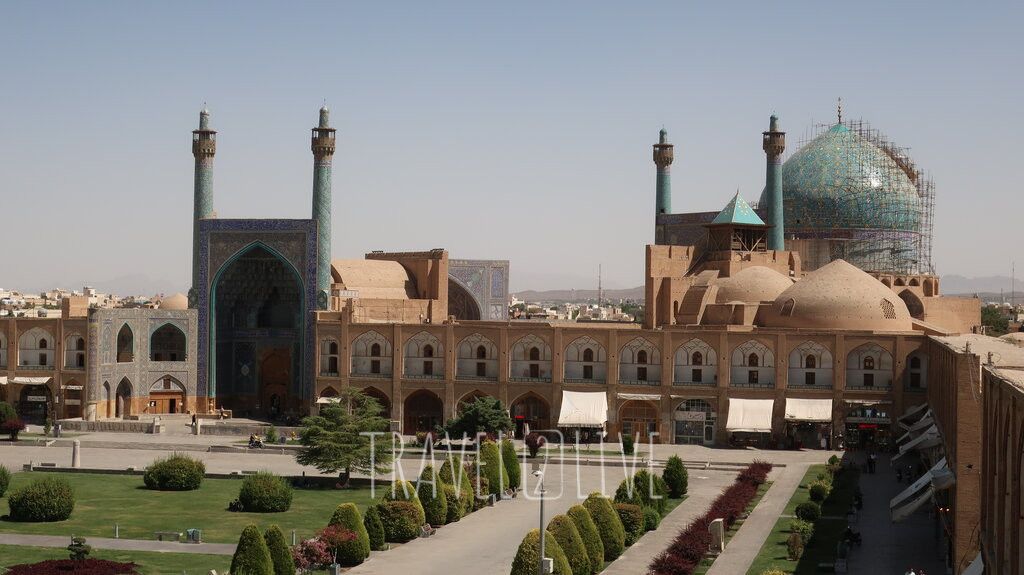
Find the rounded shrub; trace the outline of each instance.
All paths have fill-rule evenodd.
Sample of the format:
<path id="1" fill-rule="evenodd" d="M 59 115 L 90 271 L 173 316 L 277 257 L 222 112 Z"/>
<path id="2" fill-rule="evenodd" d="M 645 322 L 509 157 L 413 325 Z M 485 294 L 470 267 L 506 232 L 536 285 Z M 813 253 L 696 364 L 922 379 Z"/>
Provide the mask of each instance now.
<path id="1" fill-rule="evenodd" d="M 788 575 L 783 571 L 778 569 L 772 568 L 771 568 L 761 572 L 760 575 Z"/>
<path id="2" fill-rule="evenodd" d="M 410 501 L 388 500 L 378 506 L 379 512 L 386 542 L 404 543 L 418 537 L 422 523 L 419 519 L 423 511 Z"/>
<path id="3" fill-rule="evenodd" d="M 74 508 L 74 494 L 70 485 L 65 479 L 56 477 L 45 477 L 13 491 L 8 498 L 11 519 L 15 521 L 32 522 L 44 522 L 63 521 L 70 517 Z"/>
<path id="4" fill-rule="evenodd" d="M 662 477 L 668 487 L 669 497 L 676 499 L 683 497 L 687 493 L 688 487 L 688 473 L 681 459 L 678 455 L 673 455 L 669 459 L 663 472 Z"/>
<path id="5" fill-rule="evenodd" d="M 633 437 L 628 435 L 622 437 L 622 453 L 625 455 L 633 455 L 635 452 L 635 441 Z"/>
<path id="6" fill-rule="evenodd" d="M 264 539 L 267 545 L 272 561 L 274 575 L 295 575 L 296 571 L 295 563 L 291 551 L 286 543 L 284 534 L 277 525 L 272 525 L 264 532 Z"/>
<path id="7" fill-rule="evenodd" d="M 446 501 L 446 507 L 447 511 L 444 523 L 449 524 L 459 521 L 463 515 L 463 503 L 460 499 L 460 494 L 453 485 L 445 484 L 440 485 Z"/>
<path id="8" fill-rule="evenodd" d="M 360 564 L 368 558 L 370 553 L 370 545 L 369 536 L 357 507 L 354 503 L 344 503 L 337 507 L 327 525 L 331 526 L 339 526 L 350 531 L 355 534 L 355 538 L 338 545 L 335 549 L 339 564 L 346 566 L 352 566 Z"/>
<path id="9" fill-rule="evenodd" d="M 143 480 L 147 488 L 156 490 L 175 491 L 185 491 L 199 489 L 205 474 L 205 464 L 201 461 L 185 454 L 175 453 L 167 457 L 156 460 L 146 468 Z"/>
<path id="10" fill-rule="evenodd" d="M 804 546 L 801 536 L 797 533 L 791 533 L 786 541 L 788 558 L 793 561 L 799 560 L 803 554 Z"/>
<path id="11" fill-rule="evenodd" d="M 13 420 L 18 418 L 17 412 L 13 406 L 6 402 L 0 401 L 0 425 L 8 420 Z"/>
<path id="12" fill-rule="evenodd" d="M 566 556 L 573 575 L 591 575 L 591 562 L 579 532 L 572 519 L 565 515 L 557 515 L 552 518 L 547 527 L 548 533 L 552 534 Z"/>
<path id="13" fill-rule="evenodd" d="M 621 555 L 625 547 L 625 531 L 621 521 L 610 500 L 599 493 L 594 492 L 588 497 L 583 504 L 591 516 L 601 537 L 604 551 L 604 557 L 606 561 L 613 561 Z"/>
<path id="14" fill-rule="evenodd" d="M 501 448 L 502 462 L 505 468 L 508 479 L 508 488 L 513 489 L 519 489 L 521 485 L 521 467 L 519 458 L 512 440 L 506 439 L 501 442 Z"/>
<path id="15" fill-rule="evenodd" d="M 795 509 L 794 513 L 798 519 L 812 523 L 816 522 L 821 517 L 821 509 L 819 504 L 813 501 L 807 501 L 798 505 Z"/>
<path id="16" fill-rule="evenodd" d="M 288 511 L 292 502 L 293 490 L 285 479 L 266 471 L 261 471 L 255 474 L 245 477 L 239 492 L 238 499 L 244 511 L 261 513 L 280 512 Z"/>
<path id="17" fill-rule="evenodd" d="M 623 503 L 616 503 L 614 507 L 624 528 L 625 534 L 625 544 L 627 547 L 633 545 L 645 532 L 644 527 L 643 508 L 635 504 Z"/>
<path id="18" fill-rule="evenodd" d="M 442 465 L 438 474 L 442 482 L 452 486 L 456 489 L 461 510 L 459 514 L 460 518 L 465 516 L 473 511 L 473 485 L 470 475 L 462 461 L 458 459 L 446 460 Z M 451 508 L 448 515 L 452 514 Z"/>
<path id="19" fill-rule="evenodd" d="M 383 550 L 385 543 L 384 529 L 378 508 L 375 504 L 368 507 L 363 519 L 364 527 L 367 533 L 371 550 L 378 551 Z"/>
<path id="20" fill-rule="evenodd" d="M 10 483 L 11 475 L 10 471 L 4 466 L 0 465 L 0 498 L 6 493 Z"/>
<path id="21" fill-rule="evenodd" d="M 539 529 L 533 529 L 523 539 L 518 549 L 513 561 L 510 575 L 535 575 L 540 561 L 540 533 Z M 553 534 L 547 532 L 545 536 L 545 554 L 553 560 L 554 566 L 553 575 L 575 575 L 564 553 Z"/>
<path id="22" fill-rule="evenodd" d="M 799 534 L 805 547 L 807 546 L 814 532 L 814 524 L 800 519 L 794 519 L 790 525 L 790 532 Z"/>
<path id="23" fill-rule="evenodd" d="M 410 503 L 417 511 L 416 519 L 418 527 L 426 523 L 425 511 L 415 488 L 411 482 L 396 480 L 386 489 L 381 499 L 384 503 L 389 502 L 402 501 Z M 384 519 L 382 513 L 382 520 Z"/>
<path id="24" fill-rule="evenodd" d="M 578 504 L 573 506 L 568 510 L 567 514 L 573 521 L 580 535 L 585 548 L 591 565 L 591 573 L 596 573 L 601 570 L 604 563 L 604 549 L 601 537 L 589 511 L 582 505 Z"/>
<path id="25" fill-rule="evenodd" d="M 645 470 L 640 470 L 631 477 L 622 481 L 616 491 L 614 500 L 618 503 L 627 503 L 642 507 L 653 507 L 659 514 L 665 512 L 668 494 L 664 481 Z"/>
<path id="26" fill-rule="evenodd" d="M 431 465 L 426 465 L 422 471 L 418 485 L 417 495 L 424 510 L 425 522 L 433 526 L 443 526 L 447 521 L 447 499 L 444 493 L 443 485 Z"/>
<path id="27" fill-rule="evenodd" d="M 258 575 L 275 575 L 273 563 L 269 549 L 263 536 L 256 525 L 249 525 L 243 529 L 230 565 L 230 573 L 235 574 Z"/>
<path id="28" fill-rule="evenodd" d="M 810 484 L 808 488 L 810 500 L 816 502 L 821 503 L 828 497 L 831 487 L 828 483 L 821 481 L 815 481 Z"/>
<path id="29" fill-rule="evenodd" d="M 508 478 L 508 474 L 502 462 L 497 444 L 492 441 L 485 441 L 480 448 L 478 465 L 482 466 L 480 472 L 488 481 L 488 493 L 499 496 L 509 485 Z"/>
<path id="30" fill-rule="evenodd" d="M 643 517 L 644 531 L 652 531 L 656 529 L 660 523 L 661 515 L 654 509 L 650 507 L 645 507 L 642 509 Z"/>

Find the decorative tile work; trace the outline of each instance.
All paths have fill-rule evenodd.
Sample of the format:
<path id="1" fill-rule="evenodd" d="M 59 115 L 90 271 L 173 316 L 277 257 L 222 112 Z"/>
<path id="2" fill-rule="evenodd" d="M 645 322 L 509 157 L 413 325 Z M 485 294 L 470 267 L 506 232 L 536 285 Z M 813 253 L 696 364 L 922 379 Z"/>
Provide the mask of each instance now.
<path id="1" fill-rule="evenodd" d="M 459 283 L 470 294 L 481 313 L 481 320 L 508 320 L 508 282 L 509 262 L 502 260 L 472 260 L 450 259 L 449 264 L 449 277 Z"/>

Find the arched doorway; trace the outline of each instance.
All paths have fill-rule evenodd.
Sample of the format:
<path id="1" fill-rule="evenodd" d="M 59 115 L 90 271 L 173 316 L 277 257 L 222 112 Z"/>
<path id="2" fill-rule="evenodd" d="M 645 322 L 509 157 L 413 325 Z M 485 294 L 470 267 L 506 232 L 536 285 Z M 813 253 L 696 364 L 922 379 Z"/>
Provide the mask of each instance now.
<path id="1" fill-rule="evenodd" d="M 76 380 L 72 380 L 63 386 L 64 392 L 63 402 L 64 404 L 64 417 L 69 419 L 82 417 L 82 403 L 84 386 Z"/>
<path id="2" fill-rule="evenodd" d="M 123 378 L 119 384 L 116 391 L 115 408 L 115 417 L 124 419 L 130 416 L 132 411 L 132 387 L 131 383 L 127 378 Z"/>
<path id="3" fill-rule="evenodd" d="M 20 417 L 25 423 L 36 424 L 40 425 L 44 424 L 48 416 L 51 403 L 51 394 L 48 385 L 27 385 L 21 389 L 19 400 L 19 405 L 18 412 Z"/>
<path id="4" fill-rule="evenodd" d="M 651 438 L 650 434 L 658 431 L 658 415 L 656 407 L 650 402 L 645 400 L 630 400 L 623 403 L 620 409 L 621 432 L 623 437 L 629 436 L 635 438 L 640 442 L 648 442 Z"/>
<path id="5" fill-rule="evenodd" d="M 105 418 L 109 418 L 113 416 L 112 401 L 112 390 L 109 382 L 105 381 L 102 386 L 101 391 L 101 397 L 103 404 L 103 413 Z"/>
<path id="6" fill-rule="evenodd" d="M 476 299 L 468 290 L 459 283 L 449 278 L 448 283 L 448 313 L 459 320 L 481 320 L 481 311 Z"/>
<path id="7" fill-rule="evenodd" d="M 419 432 L 435 432 L 437 426 L 443 423 L 443 402 L 436 394 L 428 390 L 417 390 L 407 397 L 404 403 L 404 421 L 403 432 L 410 435 Z"/>
<path id="8" fill-rule="evenodd" d="M 533 431 L 551 429 L 550 412 L 549 404 L 541 397 L 532 393 L 527 393 L 514 401 L 511 406 L 510 413 L 515 426 L 515 436 L 522 439 L 528 431 Z"/>
<path id="9" fill-rule="evenodd" d="M 705 445 L 713 445 L 715 439 L 717 414 L 709 401 L 702 399 L 687 399 L 679 404 L 674 413 L 674 444 Z"/>
<path id="10" fill-rule="evenodd" d="M 174 414 L 186 412 L 186 393 L 185 386 L 177 379 L 169 375 L 165 375 L 152 384 L 149 391 L 149 404 L 146 413 L 161 414 Z"/>
<path id="11" fill-rule="evenodd" d="M 387 395 L 382 391 L 372 386 L 362 389 L 362 392 L 366 395 L 376 400 L 381 405 L 382 409 L 381 416 L 392 420 L 392 407 L 391 402 Z"/>
<path id="12" fill-rule="evenodd" d="M 303 307 L 304 295 L 302 279 L 288 261 L 262 244 L 254 243 L 242 251 L 221 268 L 214 280 L 211 298 L 213 323 L 211 339 L 215 352 L 211 393 L 215 395 L 220 406 L 235 410 L 236 414 L 274 417 L 299 408 L 302 377 Z"/>

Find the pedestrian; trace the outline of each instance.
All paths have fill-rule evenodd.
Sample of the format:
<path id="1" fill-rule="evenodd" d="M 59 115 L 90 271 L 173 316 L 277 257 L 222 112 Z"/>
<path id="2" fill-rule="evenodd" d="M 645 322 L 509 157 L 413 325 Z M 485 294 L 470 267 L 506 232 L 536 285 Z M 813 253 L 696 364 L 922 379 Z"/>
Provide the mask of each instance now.
<path id="1" fill-rule="evenodd" d="M 820 438 L 820 445 L 822 450 L 827 450 L 828 446 L 828 442 L 825 435 L 823 433 Z"/>

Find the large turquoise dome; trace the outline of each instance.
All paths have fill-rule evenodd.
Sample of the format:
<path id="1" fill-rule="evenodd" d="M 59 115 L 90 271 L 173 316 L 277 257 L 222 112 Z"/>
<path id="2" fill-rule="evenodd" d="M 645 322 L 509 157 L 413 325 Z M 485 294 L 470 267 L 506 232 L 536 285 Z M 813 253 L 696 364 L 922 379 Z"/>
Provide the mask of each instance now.
<path id="1" fill-rule="evenodd" d="M 919 232 L 922 202 L 912 177 L 918 177 L 909 169 L 905 169 L 895 157 L 878 145 L 842 124 L 836 124 L 800 149 L 783 164 L 783 189 L 785 228 L 787 236 L 831 230 L 840 237 L 857 236 L 856 230 Z M 766 205 L 763 192 L 760 205 Z"/>

